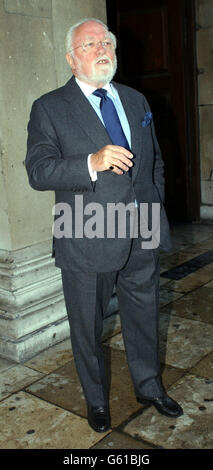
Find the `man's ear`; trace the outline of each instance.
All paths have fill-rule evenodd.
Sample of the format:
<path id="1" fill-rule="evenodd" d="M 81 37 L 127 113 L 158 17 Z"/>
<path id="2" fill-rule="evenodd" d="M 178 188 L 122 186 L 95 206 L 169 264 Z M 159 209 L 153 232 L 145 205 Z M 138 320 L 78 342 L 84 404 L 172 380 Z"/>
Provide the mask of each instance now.
<path id="1" fill-rule="evenodd" d="M 66 59 L 68 63 L 72 70 L 75 68 L 74 65 L 74 61 L 71 55 L 69 54 L 71 53 L 67 53 L 66 55 Z"/>

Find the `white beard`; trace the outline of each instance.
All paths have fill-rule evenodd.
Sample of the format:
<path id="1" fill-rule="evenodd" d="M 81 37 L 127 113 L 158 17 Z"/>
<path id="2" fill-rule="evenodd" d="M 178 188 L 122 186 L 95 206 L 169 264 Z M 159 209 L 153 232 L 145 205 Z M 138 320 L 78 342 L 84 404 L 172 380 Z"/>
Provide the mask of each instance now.
<path id="1" fill-rule="evenodd" d="M 100 83 L 105 84 L 111 81 L 115 74 L 117 69 L 117 59 L 115 54 L 113 63 L 110 58 L 107 56 L 102 55 L 104 56 L 101 57 L 92 64 L 91 73 L 89 76 L 85 75 L 82 71 L 81 61 L 77 58 L 75 56 L 75 61 L 77 64 L 77 77 L 81 80 L 87 82 L 91 82 L 91 84 L 95 84 Z M 100 60 L 104 60 L 105 59 L 109 61 L 109 63 L 105 65 L 103 65 L 104 70 L 97 71 L 95 67 L 96 63 Z"/>

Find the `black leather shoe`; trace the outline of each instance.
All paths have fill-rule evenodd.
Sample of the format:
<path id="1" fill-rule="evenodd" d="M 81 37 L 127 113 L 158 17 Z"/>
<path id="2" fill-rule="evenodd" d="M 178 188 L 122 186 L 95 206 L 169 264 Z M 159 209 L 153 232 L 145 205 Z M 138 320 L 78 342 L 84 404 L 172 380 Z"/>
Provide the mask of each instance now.
<path id="1" fill-rule="evenodd" d="M 137 401 L 142 404 L 149 404 L 154 405 L 157 410 L 162 414 L 168 417 L 176 418 L 182 415 L 183 415 L 183 410 L 179 404 L 175 401 L 165 394 L 161 397 L 158 397 L 154 399 L 148 399 L 137 397 Z"/>
<path id="2" fill-rule="evenodd" d="M 88 407 L 88 422 L 91 427 L 97 432 L 103 432 L 107 431 L 110 427 L 110 416 L 107 408 L 101 406 L 99 407 Z"/>

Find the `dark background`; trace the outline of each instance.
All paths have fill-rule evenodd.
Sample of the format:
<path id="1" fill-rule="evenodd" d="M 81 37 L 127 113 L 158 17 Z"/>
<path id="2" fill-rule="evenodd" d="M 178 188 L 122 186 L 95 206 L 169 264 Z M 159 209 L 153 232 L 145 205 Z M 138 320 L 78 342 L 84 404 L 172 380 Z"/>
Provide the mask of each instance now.
<path id="1" fill-rule="evenodd" d="M 165 164 L 166 190 L 166 208 L 170 221 L 198 221 L 200 216 L 200 182 L 197 97 L 197 76 L 195 34 L 196 34 L 194 0 L 107 0 L 107 16 L 109 28 L 116 34 L 118 41 L 117 55 L 118 59 L 118 69 L 115 80 L 133 87 L 142 92 L 147 98 L 152 110 L 158 139 Z"/>

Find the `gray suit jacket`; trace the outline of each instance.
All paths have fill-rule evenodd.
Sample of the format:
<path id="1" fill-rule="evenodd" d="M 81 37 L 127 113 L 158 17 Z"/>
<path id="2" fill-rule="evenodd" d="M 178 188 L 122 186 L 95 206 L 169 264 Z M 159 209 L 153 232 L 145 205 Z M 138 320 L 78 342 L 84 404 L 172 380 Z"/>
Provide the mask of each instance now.
<path id="1" fill-rule="evenodd" d="M 135 199 L 140 203 L 160 202 L 161 206 L 161 247 L 167 251 L 171 246 L 169 227 L 163 204 L 164 200 L 164 175 L 162 158 L 156 137 L 153 121 L 146 127 L 141 127 L 144 116 L 150 109 L 145 97 L 137 91 L 126 86 L 113 82 L 118 91 L 130 125 L 132 146 L 131 150 L 134 155 L 134 165 L 131 178 L 128 172 L 122 175 L 117 175 L 110 171 L 98 172 L 98 178 L 96 183 L 92 183 L 88 170 L 87 163 L 88 154 L 96 152 L 101 148 L 111 143 L 109 136 L 96 113 L 72 77 L 66 85 L 41 97 L 33 103 L 28 128 L 28 135 L 26 165 L 30 185 L 37 190 L 54 190 L 56 203 L 68 203 L 72 209 L 72 215 L 73 233 L 72 237 L 54 238 L 55 265 L 63 269 L 82 270 L 96 272 L 116 271 L 122 268 L 128 257 L 132 239 L 128 235 L 124 238 L 107 238 L 106 233 L 107 203 L 134 203 Z M 99 203 L 104 210 L 105 224 L 104 238 L 89 238 L 85 236 L 79 239 L 75 235 L 75 195 L 83 195 L 83 207 L 90 203 Z M 84 217 L 84 223 L 92 215 Z"/>

